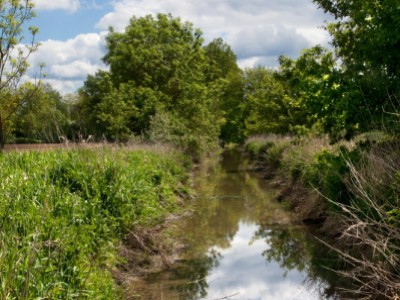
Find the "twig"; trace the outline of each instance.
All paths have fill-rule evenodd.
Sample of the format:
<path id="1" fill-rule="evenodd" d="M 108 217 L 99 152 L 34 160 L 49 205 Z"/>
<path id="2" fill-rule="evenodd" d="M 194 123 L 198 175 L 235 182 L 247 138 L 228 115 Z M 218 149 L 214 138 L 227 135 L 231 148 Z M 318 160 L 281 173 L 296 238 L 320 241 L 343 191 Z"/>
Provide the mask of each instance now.
<path id="1" fill-rule="evenodd" d="M 240 294 L 238 291 L 237 293 L 227 296 L 221 298 L 211 299 L 212 300 L 217 300 L 230 299 L 228 298 L 233 297 Z"/>

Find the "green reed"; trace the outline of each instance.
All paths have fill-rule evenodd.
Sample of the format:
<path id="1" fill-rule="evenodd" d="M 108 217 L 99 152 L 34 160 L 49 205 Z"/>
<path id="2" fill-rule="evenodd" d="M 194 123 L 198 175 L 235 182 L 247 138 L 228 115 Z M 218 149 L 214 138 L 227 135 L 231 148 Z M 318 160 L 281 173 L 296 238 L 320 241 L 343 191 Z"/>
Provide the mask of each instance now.
<path id="1" fill-rule="evenodd" d="M 0 155 L 0 299 L 114 299 L 120 296 L 110 272 L 118 262 L 116 251 L 119 244 L 119 240 L 130 227 L 136 224 L 144 224 L 151 225 L 161 221 L 166 214 L 179 208 L 177 195 L 187 192 L 182 183 L 186 178 L 184 167 L 176 161 L 185 161 L 178 154 L 171 151 L 131 150 L 120 148 L 106 148 L 93 150 L 88 149 L 19 153 L 9 153 Z"/>

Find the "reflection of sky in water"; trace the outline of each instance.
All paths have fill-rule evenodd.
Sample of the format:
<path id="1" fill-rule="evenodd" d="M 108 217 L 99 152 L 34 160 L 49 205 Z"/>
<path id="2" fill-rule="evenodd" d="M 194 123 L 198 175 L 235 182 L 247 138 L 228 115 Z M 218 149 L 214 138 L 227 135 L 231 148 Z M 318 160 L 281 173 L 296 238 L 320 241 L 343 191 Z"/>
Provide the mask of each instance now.
<path id="1" fill-rule="evenodd" d="M 191 299 L 266 300 L 297 300 L 324 299 L 333 293 L 326 273 L 320 271 L 322 265 L 326 254 L 304 230 L 290 225 L 290 215 L 282 209 L 281 204 L 272 200 L 275 191 L 268 187 L 261 187 L 257 179 L 244 172 L 228 172 L 217 170 L 209 176 L 200 177 L 195 213 L 176 224 L 174 235 L 186 245 L 180 259 L 170 270 L 156 274 L 148 280 L 149 284 L 144 290 L 153 297 L 145 295 L 142 299 L 158 300 L 162 299 L 185 300 Z M 234 165 L 229 170 L 236 170 Z"/>
<path id="2" fill-rule="evenodd" d="M 240 222 L 239 230 L 231 243 L 231 247 L 227 249 L 214 248 L 222 255 L 219 266 L 215 269 L 210 271 L 210 275 L 206 279 L 209 285 L 207 299 L 216 299 L 229 296 L 227 299 L 247 300 L 272 300 L 277 299 L 282 300 L 291 299 L 319 299 L 317 291 L 310 291 L 311 286 L 305 286 L 306 274 L 295 270 L 288 271 L 281 268 L 278 262 L 274 261 L 270 263 L 262 256 L 262 252 L 269 248 L 264 239 L 252 240 L 258 228 L 256 225 L 251 225 Z"/>

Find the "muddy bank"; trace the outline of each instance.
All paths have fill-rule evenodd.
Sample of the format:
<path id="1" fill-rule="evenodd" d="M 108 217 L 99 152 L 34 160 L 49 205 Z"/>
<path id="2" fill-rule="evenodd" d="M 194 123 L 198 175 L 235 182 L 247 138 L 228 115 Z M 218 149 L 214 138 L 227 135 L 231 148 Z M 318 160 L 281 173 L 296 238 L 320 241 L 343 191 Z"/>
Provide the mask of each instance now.
<path id="1" fill-rule="evenodd" d="M 176 263 L 185 248 L 184 244 L 169 235 L 169 231 L 179 219 L 189 216 L 191 211 L 187 210 L 179 214 L 171 214 L 160 224 L 153 227 L 135 226 L 128 232 L 122 240 L 118 250 L 118 254 L 121 259 L 119 264 L 116 269 L 112 270 L 113 275 L 117 283 L 122 289 L 123 299 L 154 299 L 149 295 L 144 295 L 141 288 L 144 276 L 154 273 L 158 273 L 168 269 Z"/>
<path id="2" fill-rule="evenodd" d="M 339 237 L 345 227 L 338 216 L 330 209 L 327 203 L 329 201 L 319 192 L 314 188 L 305 186 L 300 180 L 293 180 L 278 167 L 271 164 L 262 156 L 252 155 L 244 152 L 243 156 L 249 159 L 253 171 L 257 173 L 257 176 L 263 180 L 269 185 L 278 190 L 278 192 L 275 198 L 284 207 L 289 211 L 293 213 L 291 222 L 294 224 L 303 224 L 308 226 L 315 230 L 320 234 L 333 238 Z"/>

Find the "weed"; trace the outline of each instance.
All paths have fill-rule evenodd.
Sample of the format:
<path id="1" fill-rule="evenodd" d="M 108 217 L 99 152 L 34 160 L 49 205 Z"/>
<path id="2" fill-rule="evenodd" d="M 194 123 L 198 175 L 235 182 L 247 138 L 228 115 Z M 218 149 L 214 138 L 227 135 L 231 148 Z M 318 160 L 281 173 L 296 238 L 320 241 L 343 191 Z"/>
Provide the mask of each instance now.
<path id="1" fill-rule="evenodd" d="M 118 299 L 119 293 L 108 270 L 114 269 L 118 261 L 116 250 L 118 242 L 133 224 L 154 224 L 161 221 L 166 214 L 178 208 L 177 194 L 183 194 L 187 191 L 182 184 L 186 177 L 184 169 L 177 161 L 186 161 L 173 151 L 157 152 L 148 150 L 132 150 L 120 148 L 101 148 L 95 149 L 62 150 L 41 152 L 9 153 L 0 156 L 0 299 Z"/>

